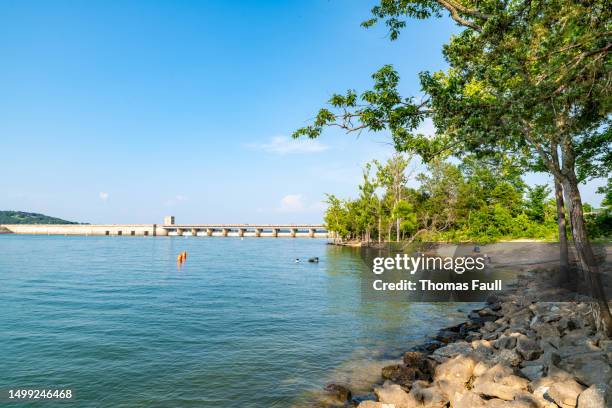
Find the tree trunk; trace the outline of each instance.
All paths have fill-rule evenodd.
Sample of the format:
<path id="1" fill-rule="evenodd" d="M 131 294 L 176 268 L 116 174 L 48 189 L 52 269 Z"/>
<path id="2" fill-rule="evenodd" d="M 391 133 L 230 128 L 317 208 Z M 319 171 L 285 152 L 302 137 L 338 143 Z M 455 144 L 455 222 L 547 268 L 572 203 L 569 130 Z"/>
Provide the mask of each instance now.
<path id="1" fill-rule="evenodd" d="M 566 223 L 564 199 L 563 198 L 563 190 L 560 182 L 555 176 L 554 180 L 556 204 L 558 231 L 558 236 L 560 248 L 560 282 L 568 282 L 569 278 L 569 260 Z"/>
<path id="2" fill-rule="evenodd" d="M 576 176 L 573 174 L 566 174 L 562 184 L 567 196 L 568 206 L 572 232 L 577 253 L 580 261 L 586 270 L 587 280 L 590 286 L 591 293 L 597 303 L 598 309 L 598 314 L 594 317 L 598 329 L 606 333 L 608 337 L 612 337 L 612 316 L 609 309 L 607 298 L 602 282 L 599 267 L 597 264 L 593 250 L 587 236 L 584 220 L 582 204 Z"/>
<path id="3" fill-rule="evenodd" d="M 379 214 L 378 221 L 378 242 L 381 243 L 382 238 L 381 221 L 381 217 Z"/>
<path id="4" fill-rule="evenodd" d="M 400 240 L 400 218 L 397 218 L 396 225 L 396 230 L 397 228 L 396 235 L 396 241 L 399 242 Z"/>

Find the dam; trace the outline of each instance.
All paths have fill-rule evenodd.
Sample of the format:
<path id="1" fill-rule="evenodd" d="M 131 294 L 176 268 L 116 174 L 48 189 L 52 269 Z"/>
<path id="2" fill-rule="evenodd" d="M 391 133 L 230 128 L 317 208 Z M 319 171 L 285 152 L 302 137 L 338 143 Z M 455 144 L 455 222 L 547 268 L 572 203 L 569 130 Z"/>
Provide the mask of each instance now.
<path id="1" fill-rule="evenodd" d="M 163 224 L 4 224 L 0 225 L 0 233 L 51 235 L 86 235 L 127 236 L 181 236 L 204 237 L 252 237 L 333 238 L 333 234 L 328 231 L 324 225 L 318 224 L 176 224 L 174 216 L 165 216 Z"/>

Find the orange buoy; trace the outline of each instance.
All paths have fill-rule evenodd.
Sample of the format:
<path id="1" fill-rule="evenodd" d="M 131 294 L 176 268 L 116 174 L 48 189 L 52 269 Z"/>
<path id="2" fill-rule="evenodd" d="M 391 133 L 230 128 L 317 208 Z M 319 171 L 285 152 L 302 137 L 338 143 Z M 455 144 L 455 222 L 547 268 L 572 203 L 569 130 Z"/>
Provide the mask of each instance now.
<path id="1" fill-rule="evenodd" d="M 177 261 L 178 263 L 182 263 L 183 260 L 182 255 L 183 254 L 179 254 L 177 257 Z"/>

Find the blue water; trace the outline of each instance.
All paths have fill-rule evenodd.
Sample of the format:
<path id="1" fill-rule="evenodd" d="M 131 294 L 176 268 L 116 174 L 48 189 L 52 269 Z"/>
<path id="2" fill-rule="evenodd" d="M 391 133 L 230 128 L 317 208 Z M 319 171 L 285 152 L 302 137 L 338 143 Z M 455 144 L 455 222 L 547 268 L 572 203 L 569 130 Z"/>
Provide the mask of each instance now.
<path id="1" fill-rule="evenodd" d="M 362 263 L 358 250 L 330 246 L 322 239 L 167 237 L 81 237 L 0 235 L 0 388 L 71 388 L 76 398 L 69 403 L 38 402 L 30 405 L 10 403 L 6 406 L 151 407 L 269 407 L 316 406 L 321 388 L 329 381 L 345 382 L 358 391 L 367 391 L 370 383 L 377 380 L 381 367 L 435 330 L 463 316 L 455 306 L 361 301 L 359 273 Z M 189 258 L 182 268 L 177 268 L 176 255 L 185 249 Z M 294 263 L 294 258 L 320 257 L 320 264 Z"/>

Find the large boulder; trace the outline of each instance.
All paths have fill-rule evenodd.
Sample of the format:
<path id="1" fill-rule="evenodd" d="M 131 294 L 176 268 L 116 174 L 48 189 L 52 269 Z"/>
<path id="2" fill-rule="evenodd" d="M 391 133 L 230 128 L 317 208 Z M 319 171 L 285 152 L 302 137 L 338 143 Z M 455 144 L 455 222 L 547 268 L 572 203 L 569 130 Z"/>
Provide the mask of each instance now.
<path id="1" fill-rule="evenodd" d="M 562 382 L 557 382 L 551 385 L 548 391 L 548 394 L 554 401 L 558 405 L 562 408 L 572 408 L 576 406 L 578 401 L 578 397 L 586 388 L 573 380 L 567 380 Z"/>
<path id="2" fill-rule="evenodd" d="M 413 397 L 403 390 L 401 386 L 397 384 L 393 384 L 386 382 L 380 387 L 374 388 L 374 392 L 380 402 L 386 404 L 393 404 L 397 408 L 414 408 L 417 404 Z"/>
<path id="3" fill-rule="evenodd" d="M 591 385 L 588 389 L 579 394 L 577 408 L 604 408 L 612 406 L 612 387 L 606 384 L 600 383 Z"/>
<path id="4" fill-rule="evenodd" d="M 476 363 L 472 357 L 468 356 L 459 355 L 437 366 L 435 370 L 434 379 L 438 381 L 443 380 L 453 383 L 464 385 L 468 383 L 472 377 L 474 368 Z"/>
<path id="5" fill-rule="evenodd" d="M 418 381 L 414 383 L 413 387 L 409 393 L 419 405 L 419 407 L 430 408 L 441 408 L 445 407 L 449 400 L 446 394 L 439 388 L 438 384 L 429 384 L 424 381 Z"/>
<path id="6" fill-rule="evenodd" d="M 479 377 L 476 378 L 473 383 L 472 391 L 480 395 L 492 398 L 492 397 L 502 399 L 508 401 L 514 400 L 516 395 L 527 390 L 529 381 L 513 374 L 513 370 L 500 364 L 497 364 L 486 371 Z"/>

